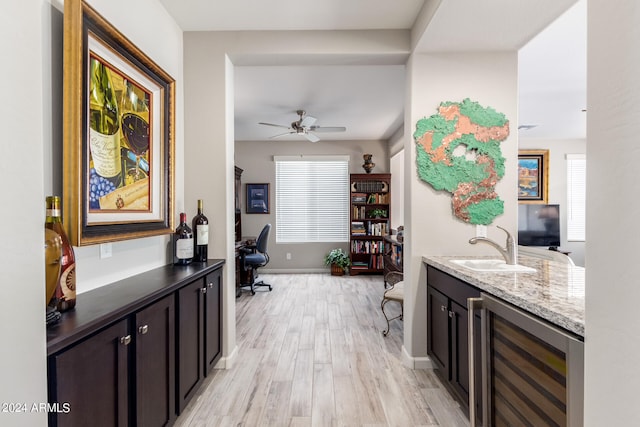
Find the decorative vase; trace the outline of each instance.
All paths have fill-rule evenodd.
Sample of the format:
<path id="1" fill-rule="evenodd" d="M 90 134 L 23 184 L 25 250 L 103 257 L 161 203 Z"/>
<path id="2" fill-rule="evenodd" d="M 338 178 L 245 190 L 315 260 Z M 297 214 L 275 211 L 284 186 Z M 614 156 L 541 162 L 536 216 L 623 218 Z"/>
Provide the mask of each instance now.
<path id="1" fill-rule="evenodd" d="M 334 276 L 343 276 L 344 274 L 344 269 L 336 264 L 331 264 L 331 275 Z"/>
<path id="2" fill-rule="evenodd" d="M 376 164 L 372 162 L 372 154 L 365 154 L 363 155 L 364 163 L 362 166 L 364 169 L 366 173 L 371 173 L 372 170 L 375 165 Z"/>

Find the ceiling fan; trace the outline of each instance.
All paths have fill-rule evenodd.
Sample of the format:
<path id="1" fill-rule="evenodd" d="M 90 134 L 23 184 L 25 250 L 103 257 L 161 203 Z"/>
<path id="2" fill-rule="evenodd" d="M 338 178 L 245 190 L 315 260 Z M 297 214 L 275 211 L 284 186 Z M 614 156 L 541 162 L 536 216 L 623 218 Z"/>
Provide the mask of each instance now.
<path id="1" fill-rule="evenodd" d="M 321 139 L 312 132 L 342 132 L 346 131 L 346 127 L 333 127 L 317 126 L 313 124 L 318 120 L 314 117 L 308 116 L 304 110 L 297 110 L 296 113 L 300 116 L 297 121 L 292 122 L 290 126 L 269 123 L 259 122 L 259 124 L 264 125 L 285 128 L 289 131 L 269 137 L 270 139 L 277 138 L 282 136 L 291 134 L 302 135 L 311 142 L 317 142 Z"/>

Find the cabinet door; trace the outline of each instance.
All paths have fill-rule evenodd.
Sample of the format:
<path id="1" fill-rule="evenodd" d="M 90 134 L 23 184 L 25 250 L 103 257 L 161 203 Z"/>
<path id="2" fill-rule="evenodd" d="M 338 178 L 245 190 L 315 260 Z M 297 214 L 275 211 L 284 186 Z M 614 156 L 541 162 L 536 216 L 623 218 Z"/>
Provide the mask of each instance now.
<path id="1" fill-rule="evenodd" d="M 177 331 L 177 361 L 178 369 L 177 388 L 178 392 L 177 401 L 178 414 L 182 411 L 197 390 L 204 377 L 203 370 L 204 363 L 203 359 L 204 353 L 204 321 L 204 294 L 206 290 L 204 277 L 178 290 L 177 295 L 177 316 L 178 320 Z"/>
<path id="2" fill-rule="evenodd" d="M 176 419 L 175 402 L 175 329 L 174 296 L 170 295 L 135 314 L 136 334 L 135 344 L 136 356 L 136 408 L 137 426 L 161 426 L 170 424 Z"/>
<path id="3" fill-rule="evenodd" d="M 205 335 L 205 345 L 204 368 L 205 376 L 209 373 L 218 360 L 221 353 L 221 336 L 220 332 L 221 324 L 221 308 L 222 270 L 220 269 L 207 275 L 205 280 L 207 288 L 205 296 L 205 323 L 204 327 Z"/>
<path id="4" fill-rule="evenodd" d="M 451 381 L 465 403 L 468 403 L 469 371 L 468 362 L 469 364 L 468 349 L 468 310 L 455 302 L 450 300 L 451 320 Z"/>
<path id="5" fill-rule="evenodd" d="M 124 426 L 128 425 L 128 351 L 131 338 L 128 334 L 127 321 L 122 320 L 69 349 L 49 357 L 49 400 L 53 403 L 69 403 L 70 409 L 69 413 L 50 413 L 50 426 L 86 426 L 99 424 L 103 425 Z"/>
<path id="6" fill-rule="evenodd" d="M 449 322 L 448 297 L 428 286 L 428 332 L 427 330 L 428 338 L 427 344 L 429 353 L 446 378 L 450 379 L 449 368 L 450 364 L 449 333 Z"/>

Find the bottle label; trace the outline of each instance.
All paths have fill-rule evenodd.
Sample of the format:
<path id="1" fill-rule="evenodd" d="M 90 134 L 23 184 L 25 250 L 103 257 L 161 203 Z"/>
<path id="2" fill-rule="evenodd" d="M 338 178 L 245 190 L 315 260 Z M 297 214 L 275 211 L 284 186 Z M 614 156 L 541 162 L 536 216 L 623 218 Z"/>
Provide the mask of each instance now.
<path id="1" fill-rule="evenodd" d="M 207 245 L 208 243 L 208 230 L 209 232 L 208 224 L 200 224 L 196 226 L 196 244 L 199 245 Z"/>
<path id="2" fill-rule="evenodd" d="M 72 263 L 65 268 L 62 272 L 59 280 L 60 286 L 62 290 L 63 296 L 65 300 L 76 300 L 76 290 L 75 267 L 75 263 Z"/>
<path id="3" fill-rule="evenodd" d="M 49 217 L 59 217 L 61 216 L 61 212 L 60 209 L 46 209 L 46 216 Z"/>
<path id="4" fill-rule="evenodd" d="M 113 135 L 104 135 L 90 128 L 90 149 L 94 167 L 97 173 L 101 176 L 107 178 L 111 178 L 121 173 L 121 159 L 118 132 Z"/>
<path id="5" fill-rule="evenodd" d="M 176 240 L 176 257 L 179 259 L 188 259 L 193 258 L 194 249 L 193 244 L 193 238 L 188 239 L 180 239 Z"/>

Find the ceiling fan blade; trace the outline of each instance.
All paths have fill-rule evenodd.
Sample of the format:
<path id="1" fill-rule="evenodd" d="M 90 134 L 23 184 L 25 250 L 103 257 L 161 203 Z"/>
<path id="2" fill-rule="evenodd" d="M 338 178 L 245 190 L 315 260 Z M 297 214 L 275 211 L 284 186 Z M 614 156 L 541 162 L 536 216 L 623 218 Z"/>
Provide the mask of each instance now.
<path id="1" fill-rule="evenodd" d="M 275 135 L 269 137 L 269 139 L 273 139 L 287 135 L 296 133 L 294 132 L 287 132 L 283 133 Z"/>
<path id="2" fill-rule="evenodd" d="M 304 135 L 308 141 L 313 142 L 317 142 L 321 139 L 320 138 L 313 134 L 309 133 L 305 133 Z"/>
<path id="3" fill-rule="evenodd" d="M 301 127 L 309 127 L 313 125 L 317 120 L 315 117 L 309 116 L 304 116 L 301 121 L 300 124 Z"/>
<path id="4" fill-rule="evenodd" d="M 319 132 L 342 132 L 346 131 L 346 127 L 335 127 L 315 126 L 310 126 L 309 129 L 310 131 Z"/>
<path id="5" fill-rule="evenodd" d="M 288 126 L 276 124 L 261 122 L 260 122 L 257 124 L 271 126 L 275 127 L 279 127 L 287 129 L 291 128 Z"/>

